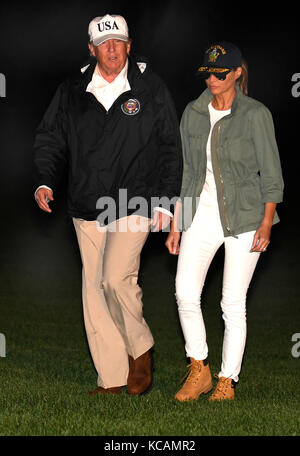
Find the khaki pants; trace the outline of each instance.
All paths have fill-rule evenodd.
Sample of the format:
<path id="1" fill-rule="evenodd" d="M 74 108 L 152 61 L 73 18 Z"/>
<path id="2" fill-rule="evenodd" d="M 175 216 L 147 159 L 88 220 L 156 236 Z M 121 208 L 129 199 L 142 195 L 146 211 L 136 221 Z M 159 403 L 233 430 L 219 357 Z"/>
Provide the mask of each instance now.
<path id="1" fill-rule="evenodd" d="M 121 219 L 106 227 L 100 227 L 96 222 L 73 218 L 83 264 L 82 275 L 82 292 L 84 321 L 91 355 L 98 374 L 98 385 L 105 388 L 126 385 L 128 374 L 128 353 L 135 359 L 152 347 L 154 343 L 151 332 L 143 317 L 142 308 L 142 292 L 137 282 L 140 260 L 140 254 L 150 230 L 150 219 L 133 215 Z M 141 227 L 137 230 L 127 229 L 130 222 L 134 222 L 134 227 Z"/>

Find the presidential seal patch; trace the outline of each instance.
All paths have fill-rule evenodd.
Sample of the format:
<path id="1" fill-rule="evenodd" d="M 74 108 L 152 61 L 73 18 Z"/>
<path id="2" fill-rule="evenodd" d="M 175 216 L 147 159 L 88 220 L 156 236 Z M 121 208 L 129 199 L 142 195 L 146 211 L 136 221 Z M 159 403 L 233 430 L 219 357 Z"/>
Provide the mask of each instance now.
<path id="1" fill-rule="evenodd" d="M 136 115 L 140 110 L 140 104 L 138 100 L 136 99 L 129 99 L 121 105 L 121 108 L 124 114 L 129 115 Z"/>

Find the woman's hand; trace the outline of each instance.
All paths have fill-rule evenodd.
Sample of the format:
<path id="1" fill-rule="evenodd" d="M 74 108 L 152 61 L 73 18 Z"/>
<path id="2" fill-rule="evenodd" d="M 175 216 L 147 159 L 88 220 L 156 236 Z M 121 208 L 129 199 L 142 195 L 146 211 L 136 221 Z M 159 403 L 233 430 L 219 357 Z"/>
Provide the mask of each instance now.
<path id="1" fill-rule="evenodd" d="M 181 233 L 179 229 L 178 228 L 178 222 L 180 218 L 181 210 L 181 202 L 177 201 L 176 204 L 174 214 L 171 225 L 169 234 L 165 243 L 165 244 L 168 249 L 170 254 L 174 255 L 178 255 L 180 249 L 179 245 Z"/>
<path id="2" fill-rule="evenodd" d="M 254 236 L 254 237 L 250 252 L 265 252 L 270 242 L 271 228 L 273 226 L 267 223 L 263 222 L 262 223 L 258 228 Z"/>
<path id="3" fill-rule="evenodd" d="M 258 228 L 254 236 L 254 237 L 250 252 L 265 252 L 270 242 L 271 230 L 274 216 L 276 208 L 276 203 L 270 202 L 265 202 L 265 210 L 264 217 L 261 224 Z"/>
<path id="4" fill-rule="evenodd" d="M 181 233 L 178 231 L 174 231 L 174 224 L 172 223 L 171 229 L 166 241 L 165 244 L 168 249 L 170 254 L 177 255 L 179 254 L 180 247 L 179 244 Z"/>

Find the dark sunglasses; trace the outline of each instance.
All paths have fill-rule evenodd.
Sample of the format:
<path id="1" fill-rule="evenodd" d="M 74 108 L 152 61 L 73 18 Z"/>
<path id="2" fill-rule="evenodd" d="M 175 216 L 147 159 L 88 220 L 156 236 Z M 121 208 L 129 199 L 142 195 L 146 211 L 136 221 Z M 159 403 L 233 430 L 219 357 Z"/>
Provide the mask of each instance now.
<path id="1" fill-rule="evenodd" d="M 224 81 L 225 80 L 227 76 L 231 71 L 227 71 L 229 72 L 203 72 L 201 75 L 201 71 L 199 74 L 205 79 L 207 79 L 211 76 L 209 75 L 213 75 L 218 79 L 222 81 Z"/>
<path id="2" fill-rule="evenodd" d="M 229 73 L 230 72 L 226 73 L 217 73 L 211 72 L 210 74 L 209 72 L 205 78 L 206 79 L 208 79 L 212 73 L 217 79 L 218 79 L 222 81 L 224 81 Z"/>
<path id="3" fill-rule="evenodd" d="M 198 75 L 206 80 L 207 79 L 209 78 L 212 73 L 217 79 L 224 81 L 229 73 L 234 70 L 235 70 L 235 68 L 227 69 L 229 70 L 226 69 L 222 71 L 222 69 L 218 69 L 218 71 L 207 71 L 207 67 L 200 67 L 198 71 Z"/>

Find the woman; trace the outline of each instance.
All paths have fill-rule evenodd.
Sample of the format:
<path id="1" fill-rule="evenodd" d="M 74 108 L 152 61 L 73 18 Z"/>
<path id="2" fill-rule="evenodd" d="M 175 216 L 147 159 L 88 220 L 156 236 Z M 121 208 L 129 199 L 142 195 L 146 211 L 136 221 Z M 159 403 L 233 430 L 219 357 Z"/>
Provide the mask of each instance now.
<path id="1" fill-rule="evenodd" d="M 203 393 L 208 393 L 212 388 L 212 379 L 209 367 L 205 328 L 200 305 L 201 293 L 209 266 L 218 248 L 224 243 L 225 255 L 221 308 L 225 326 L 221 367 L 216 388 L 209 400 L 234 399 L 234 388 L 239 378 L 246 339 L 246 294 L 260 254 L 266 250 L 270 242 L 271 226 L 279 221 L 275 205 L 282 201 L 283 185 L 280 162 L 271 114 L 263 104 L 247 96 L 247 69 L 237 46 L 227 42 L 221 42 L 209 47 L 205 52 L 203 65 L 198 71 L 205 79 L 207 88 L 198 99 L 188 104 L 181 119 L 181 130 L 183 146 L 184 169 L 180 201 L 176 206 L 175 215 L 166 244 L 171 254 L 179 254 L 176 281 L 176 295 L 180 320 L 185 340 L 186 355 L 191 362 L 185 383 L 175 396 L 178 401 L 196 400 Z M 183 233 L 179 249 L 180 229 Z"/>

